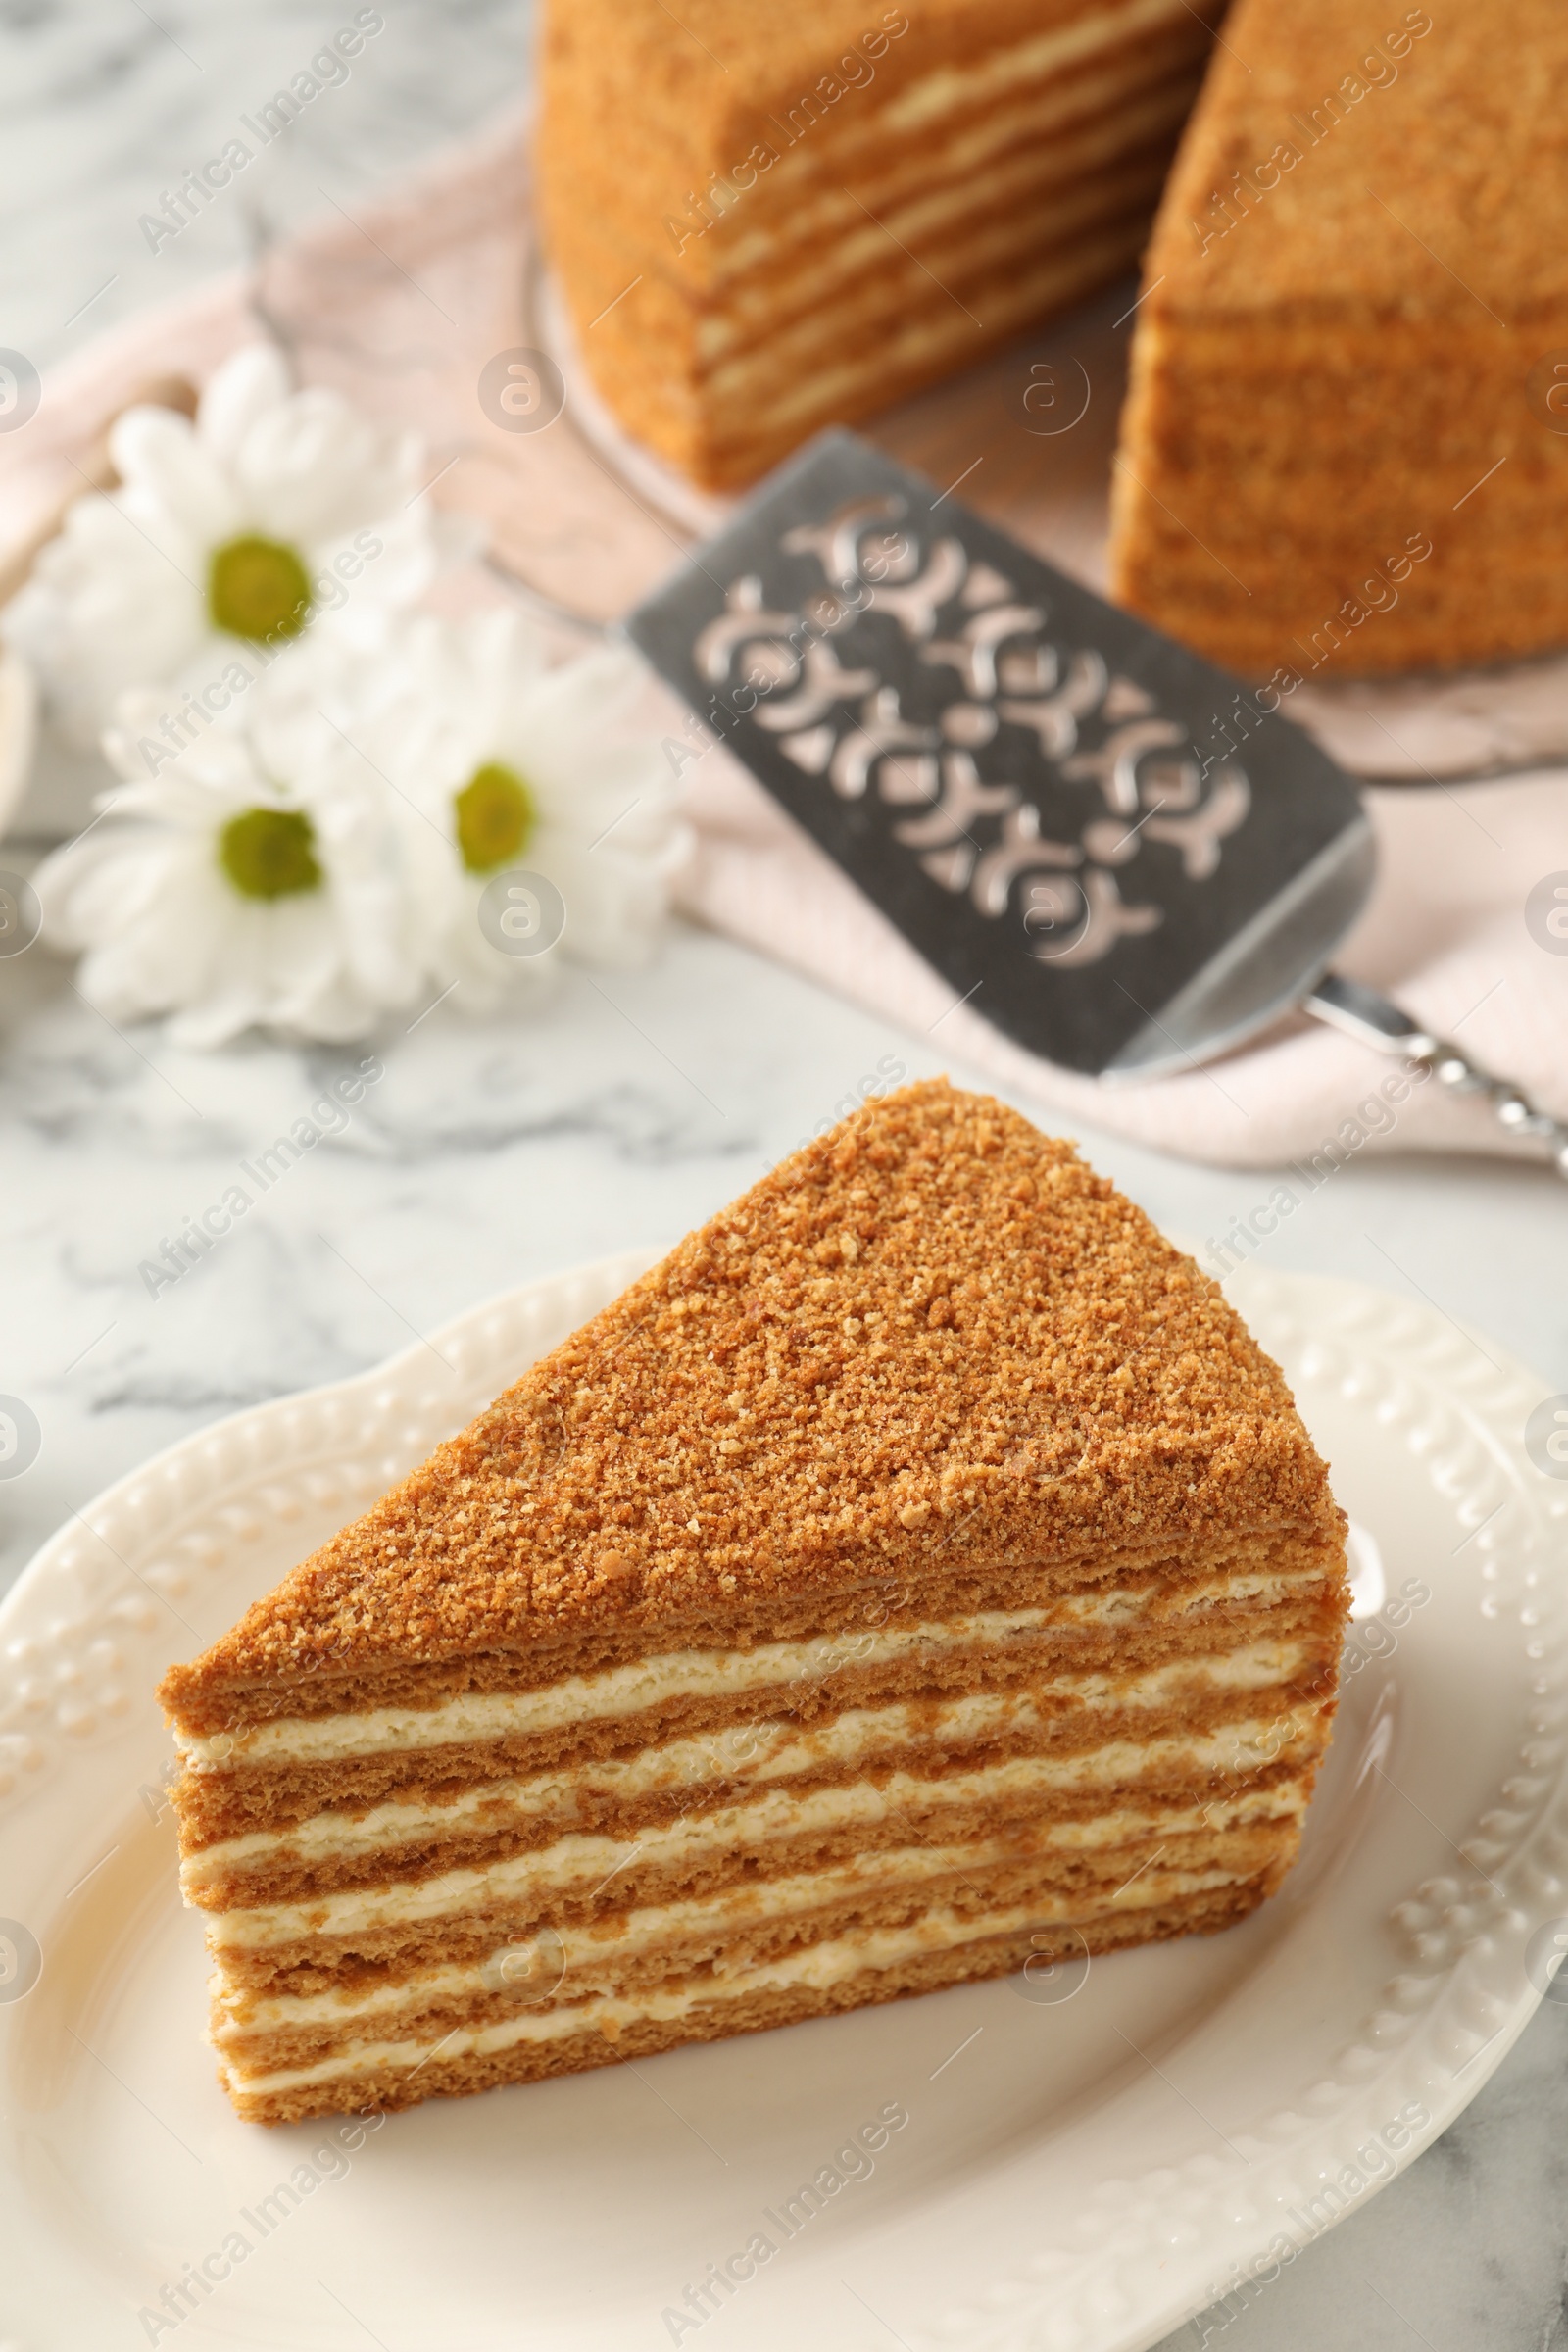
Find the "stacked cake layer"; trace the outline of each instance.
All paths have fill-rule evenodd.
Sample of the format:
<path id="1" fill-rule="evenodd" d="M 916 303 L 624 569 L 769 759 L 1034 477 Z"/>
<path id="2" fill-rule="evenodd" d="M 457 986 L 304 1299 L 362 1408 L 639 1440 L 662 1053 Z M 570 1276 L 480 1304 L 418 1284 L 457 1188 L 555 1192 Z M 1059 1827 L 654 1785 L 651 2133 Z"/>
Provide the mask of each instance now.
<path id="1" fill-rule="evenodd" d="M 528 1687 L 471 1690 L 432 1703 L 278 1718 L 186 1744 L 184 1891 L 211 1915 L 216 2044 L 241 2112 L 267 2120 L 553 2073 L 1023 1965 L 1230 1921 L 1271 1890 L 1294 1852 L 1310 1780 L 1327 1739 L 1340 1622 L 1333 1552 L 1305 1562 L 1292 1544 L 1248 1546 L 1240 1558 L 1100 1564 L 1092 1585 L 1058 1571 L 1059 1598 L 1038 1598 L 1044 1579 L 999 1579 L 985 1609 L 935 1623 L 910 1614 L 741 1648 L 680 1650 Z"/>
<path id="2" fill-rule="evenodd" d="M 1559 557 L 1568 529 L 1568 147 L 1561 124 L 1568 17 L 1556 0 L 1443 11 L 1371 9 L 1364 0 L 1323 0 L 1306 13 L 1277 0 L 1239 0 L 1173 172 L 1148 256 L 1114 497 L 1113 585 L 1121 600 L 1224 665 L 1274 681 L 1276 699 L 1302 681 L 1492 660 L 1568 642 L 1568 572 Z"/>
<path id="3" fill-rule="evenodd" d="M 784 13 L 748 10 L 733 0 L 697 0 L 675 20 L 654 0 L 575 0 L 549 13 L 538 155 L 544 223 L 586 365 L 611 406 L 634 433 L 701 482 L 720 488 L 748 482 L 823 423 L 854 419 L 962 365 L 1126 269 L 1141 251 L 1180 126 L 1196 95 L 1210 35 L 1188 0 L 939 0 L 909 15 L 822 0 Z"/>
<path id="4" fill-rule="evenodd" d="M 1332 1718 L 1345 1601 L 1343 1522 L 1281 1379 L 1209 1282 L 1074 1156 L 1002 1106 L 926 1084 L 866 1109 L 720 1214 L 163 1688 L 186 1763 L 178 1790 L 186 1898 L 207 1913 L 220 2075 L 241 2115 L 271 2122 L 518 2082 L 1019 1969 L 1054 1970 L 1116 1945 L 1225 1926 L 1262 1901 L 1290 1864 Z"/>

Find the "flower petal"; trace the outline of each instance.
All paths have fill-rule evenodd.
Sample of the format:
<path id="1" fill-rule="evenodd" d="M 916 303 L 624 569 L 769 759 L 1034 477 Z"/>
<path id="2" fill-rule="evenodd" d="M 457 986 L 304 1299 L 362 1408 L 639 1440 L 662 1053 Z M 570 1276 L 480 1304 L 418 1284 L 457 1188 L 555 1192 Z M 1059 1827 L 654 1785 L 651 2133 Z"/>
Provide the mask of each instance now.
<path id="1" fill-rule="evenodd" d="M 204 446 L 228 474 L 233 473 L 246 439 L 259 420 L 291 397 L 289 370 L 281 353 L 272 345 L 260 343 L 241 348 L 215 371 L 202 393 L 197 413 L 197 432 Z"/>
<path id="2" fill-rule="evenodd" d="M 239 531 L 243 514 L 227 473 L 185 417 L 158 407 L 136 407 L 125 412 L 113 425 L 110 442 L 112 457 L 127 490 L 140 494 L 134 505 L 140 512 L 143 500 L 156 507 L 197 549 L 210 550 Z"/>
<path id="3" fill-rule="evenodd" d="M 246 502 L 254 527 L 290 543 L 319 546 L 400 514 L 420 489 L 415 445 L 360 416 L 340 396 L 322 387 L 309 388 L 258 419 L 235 457 L 235 485 Z"/>
<path id="4" fill-rule="evenodd" d="M 342 630 L 360 644 L 373 647 L 389 612 L 412 605 L 432 584 L 440 560 L 428 509 L 417 503 L 405 514 L 372 515 L 365 526 L 332 539 L 313 540 L 306 551 L 317 595 L 316 624 Z M 345 557 L 353 562 L 355 577 L 346 582 L 336 567 Z"/>
<path id="5" fill-rule="evenodd" d="M 204 598 L 182 536 L 171 552 L 109 498 L 91 496 L 72 507 L 64 532 L 41 552 L 28 582 L 5 610 L 5 635 L 34 662 L 50 702 L 78 741 L 93 743 L 120 694 L 130 685 L 171 677 L 208 633 Z"/>

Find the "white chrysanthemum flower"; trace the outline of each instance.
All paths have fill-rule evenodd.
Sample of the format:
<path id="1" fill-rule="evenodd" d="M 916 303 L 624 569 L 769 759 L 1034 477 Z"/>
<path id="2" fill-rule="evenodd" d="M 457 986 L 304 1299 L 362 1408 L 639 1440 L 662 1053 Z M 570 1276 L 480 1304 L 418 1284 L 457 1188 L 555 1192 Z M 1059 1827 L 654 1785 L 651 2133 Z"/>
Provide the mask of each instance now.
<path id="1" fill-rule="evenodd" d="M 36 732 L 37 687 L 32 671 L 21 656 L 0 646 L 0 837 L 4 833 L 25 790 L 31 769 Z"/>
<path id="2" fill-rule="evenodd" d="M 690 833 L 677 812 L 677 786 L 656 731 L 637 727 L 632 710 L 646 680 L 633 655 L 609 647 L 552 669 L 537 637 L 517 615 L 501 611 L 459 625 L 421 617 L 399 629 L 395 649 L 352 664 L 316 660 L 306 646 L 269 676 L 267 706 L 280 746 L 342 733 L 364 754 L 391 789 L 404 846 L 416 951 L 431 985 L 467 1011 L 480 1011 L 552 976 L 557 951 L 601 967 L 630 967 L 647 960 L 667 912 L 673 877 L 690 853 Z M 560 899 L 555 901 L 520 877 L 542 878 Z"/>
<path id="3" fill-rule="evenodd" d="M 109 447 L 122 486 L 77 499 L 0 623 L 8 640 L 30 659 L 65 728 L 81 742 L 94 743 L 125 689 L 163 685 L 201 699 L 237 661 L 249 676 L 269 655 L 318 625 L 368 642 L 394 612 L 421 594 L 436 568 L 437 527 L 421 489 L 421 449 L 417 437 L 377 426 L 324 387 L 292 392 L 281 356 L 266 345 L 236 353 L 214 373 L 193 422 L 166 408 L 133 407 L 112 428 Z"/>
<path id="4" fill-rule="evenodd" d="M 84 995 L 115 1021 L 172 1012 L 171 1033 L 176 1044 L 219 1046 L 254 1024 L 315 1039 L 343 1040 L 365 1035 L 385 1007 L 410 1004 L 418 988 L 401 846 L 385 787 L 354 747 L 330 732 L 304 746 L 299 760 L 282 760 L 276 730 L 268 730 L 263 680 L 228 723 L 213 727 L 179 751 L 149 760 L 158 697 L 143 709 L 126 697 L 125 727 L 107 736 L 104 747 L 129 782 L 105 798 L 106 814 L 82 838 L 50 856 L 34 876 L 49 944 L 84 953 L 78 980 Z"/>

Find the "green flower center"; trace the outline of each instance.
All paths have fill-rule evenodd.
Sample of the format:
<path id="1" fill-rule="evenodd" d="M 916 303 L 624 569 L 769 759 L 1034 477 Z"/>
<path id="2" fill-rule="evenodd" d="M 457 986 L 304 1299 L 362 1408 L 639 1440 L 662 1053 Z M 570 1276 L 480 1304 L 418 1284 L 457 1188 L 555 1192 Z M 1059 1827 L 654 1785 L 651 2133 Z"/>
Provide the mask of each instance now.
<path id="1" fill-rule="evenodd" d="M 478 768 L 464 788 L 454 796 L 457 838 L 465 866 L 473 873 L 490 873 L 523 852 L 538 822 L 535 802 L 529 786 L 514 770 L 494 761 Z"/>
<path id="2" fill-rule="evenodd" d="M 211 616 L 219 630 L 257 642 L 295 637 L 307 624 L 312 603 L 310 578 L 300 558 L 292 547 L 255 535 L 237 537 L 214 551 L 210 565 L 208 598 Z"/>
<path id="3" fill-rule="evenodd" d="M 235 890 L 244 898 L 267 902 L 319 888 L 323 878 L 315 851 L 315 829 L 310 818 L 301 812 L 257 807 L 244 811 L 224 825 L 219 840 L 219 863 Z"/>

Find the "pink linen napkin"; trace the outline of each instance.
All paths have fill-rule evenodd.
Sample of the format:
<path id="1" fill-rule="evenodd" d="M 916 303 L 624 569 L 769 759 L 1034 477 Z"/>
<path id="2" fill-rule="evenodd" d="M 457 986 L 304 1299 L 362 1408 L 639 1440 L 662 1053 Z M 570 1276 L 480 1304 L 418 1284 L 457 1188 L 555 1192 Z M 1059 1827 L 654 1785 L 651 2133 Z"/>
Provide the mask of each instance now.
<path id="1" fill-rule="evenodd" d="M 401 191 L 276 245 L 257 267 L 121 325 L 47 378 L 37 416 L 0 442 L 0 561 L 27 540 L 81 483 L 75 463 L 140 383 L 174 372 L 200 383 L 229 351 L 267 331 L 285 342 L 301 373 L 425 434 L 436 501 L 484 519 L 497 566 L 581 612 L 612 618 L 642 596 L 678 557 L 682 534 L 565 420 L 533 432 L 506 428 L 481 406 L 478 382 L 488 363 L 538 338 L 525 294 L 529 253 L 527 151 L 523 125 L 513 120 L 433 165 Z M 1498 1127 L 1486 1103 L 1422 1084 L 1393 1102 L 1388 1059 L 1302 1017 L 1213 1065 L 1140 1087 L 1106 1087 L 1052 1066 L 1004 1038 L 951 990 L 719 745 L 689 761 L 689 732 L 662 687 L 649 687 L 684 771 L 699 845 L 682 893 L 687 911 L 844 994 L 1038 1103 L 1192 1158 L 1264 1167 L 1320 1153 L 1422 1148 L 1532 1152 Z M 1375 897 L 1336 962 L 1568 1117 L 1568 942 L 1545 919 L 1539 886 L 1568 875 L 1568 777 L 1545 769 L 1484 784 L 1385 785 L 1367 793 L 1383 859 Z M 1460 700 L 1438 689 L 1418 708 L 1425 763 L 1441 767 L 1443 743 L 1471 724 Z M 1340 722 L 1317 696 L 1312 720 L 1332 751 Z M 69 830 L 35 800 L 24 815 L 32 829 Z"/>
<path id="2" fill-rule="evenodd" d="M 1381 1090 L 1397 1065 L 1304 1016 L 1282 1025 L 1258 1043 L 1192 1072 L 1140 1086 L 1106 1086 L 1048 1064 L 1001 1035 L 956 994 L 720 747 L 687 772 L 699 849 L 685 888 L 686 904 L 707 921 L 776 956 L 1044 1104 L 1186 1157 L 1263 1167 L 1318 1153 L 1418 1148 L 1519 1152 L 1483 1102 L 1421 1084 L 1396 1104 Z M 1546 1109 L 1568 1111 L 1568 955 L 1544 949 L 1525 922 L 1525 898 L 1538 879 L 1568 864 L 1568 783 L 1559 777 L 1525 777 L 1442 791 L 1387 787 L 1366 795 L 1381 850 L 1380 882 L 1336 966 L 1387 992 L 1437 1033 L 1455 1038 L 1469 1058 L 1506 1073 Z"/>

